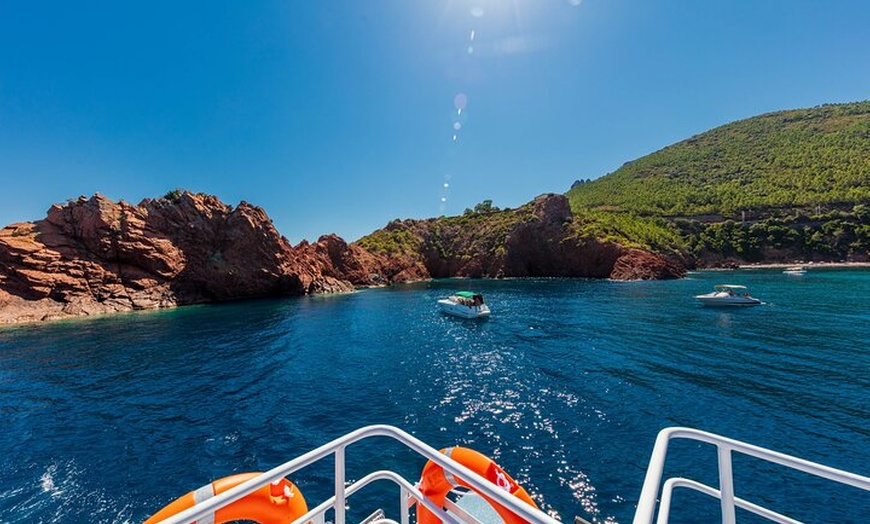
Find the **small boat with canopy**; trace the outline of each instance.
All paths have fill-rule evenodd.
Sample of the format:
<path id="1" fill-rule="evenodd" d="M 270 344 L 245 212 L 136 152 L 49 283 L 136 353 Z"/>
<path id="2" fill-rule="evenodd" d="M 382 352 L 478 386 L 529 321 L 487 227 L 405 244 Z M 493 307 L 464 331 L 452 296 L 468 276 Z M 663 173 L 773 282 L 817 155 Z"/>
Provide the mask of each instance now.
<path id="1" fill-rule="evenodd" d="M 490 315 L 490 310 L 488 306 L 485 302 L 482 294 L 468 291 L 459 291 L 447 298 L 438 300 L 438 305 L 441 311 L 448 314 L 464 318 L 478 318 L 485 317 Z"/>

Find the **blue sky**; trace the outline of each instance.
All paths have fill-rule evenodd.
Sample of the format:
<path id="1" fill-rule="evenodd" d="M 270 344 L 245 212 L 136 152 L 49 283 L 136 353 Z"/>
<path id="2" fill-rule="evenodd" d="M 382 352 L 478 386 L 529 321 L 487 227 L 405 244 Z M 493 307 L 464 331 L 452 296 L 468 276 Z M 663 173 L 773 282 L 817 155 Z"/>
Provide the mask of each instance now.
<path id="1" fill-rule="evenodd" d="M 870 1 L 734 0 L 723 2 L 679 0 L 467 0 L 51 2 L 0 2 L 0 224 L 41 219 L 50 205 L 97 192 L 133 203 L 178 188 L 213 194 L 232 206 L 243 200 L 263 207 L 291 243 L 335 232 L 350 242 L 396 219 L 456 215 L 488 198 L 498 207 L 516 207 L 545 192 L 564 193 L 577 178 L 597 178 L 638 157 L 727 122 L 766 112 L 870 99 Z"/>

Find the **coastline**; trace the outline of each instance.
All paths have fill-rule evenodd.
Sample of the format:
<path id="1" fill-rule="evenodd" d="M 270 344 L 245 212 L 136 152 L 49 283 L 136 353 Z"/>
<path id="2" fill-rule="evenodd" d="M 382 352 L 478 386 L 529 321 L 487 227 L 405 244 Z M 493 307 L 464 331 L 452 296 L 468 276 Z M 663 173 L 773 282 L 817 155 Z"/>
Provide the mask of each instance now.
<path id="1" fill-rule="evenodd" d="M 870 262 L 808 262 L 804 263 L 796 262 L 794 263 L 767 263 L 745 264 L 739 265 L 737 269 L 771 269 L 784 268 L 796 266 L 800 266 L 807 269 L 814 268 L 870 268 Z"/>

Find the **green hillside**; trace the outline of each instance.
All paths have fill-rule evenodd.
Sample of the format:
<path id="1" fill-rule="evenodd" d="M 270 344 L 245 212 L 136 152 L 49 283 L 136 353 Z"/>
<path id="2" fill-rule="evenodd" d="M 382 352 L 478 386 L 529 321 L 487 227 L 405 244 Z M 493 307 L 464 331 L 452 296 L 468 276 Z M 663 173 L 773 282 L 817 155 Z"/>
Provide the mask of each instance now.
<path id="1" fill-rule="evenodd" d="M 870 101 L 772 113 L 728 124 L 698 135 L 623 165 L 620 169 L 595 181 L 577 182 L 567 194 L 576 215 L 595 216 L 605 229 L 613 224 L 668 219 L 672 229 L 679 230 L 689 255 L 712 260 L 761 261 L 866 259 L 870 238 L 867 206 L 870 202 Z"/>
<path id="2" fill-rule="evenodd" d="M 776 112 L 728 124 L 688 139 L 626 164 L 613 173 L 593 181 L 576 185 L 568 194 L 573 207 L 628 212 L 641 215 L 681 217 L 711 214 L 736 217 L 744 211 L 758 212 L 769 209 L 818 208 L 848 208 L 856 204 L 870 202 L 870 101 L 850 104 L 822 106 L 810 109 Z"/>

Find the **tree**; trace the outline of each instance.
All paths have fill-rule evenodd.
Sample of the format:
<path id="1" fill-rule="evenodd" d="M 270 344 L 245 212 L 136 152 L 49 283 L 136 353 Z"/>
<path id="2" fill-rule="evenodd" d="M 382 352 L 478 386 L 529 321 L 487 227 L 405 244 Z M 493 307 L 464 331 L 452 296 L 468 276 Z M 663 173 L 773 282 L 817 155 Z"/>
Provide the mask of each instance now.
<path id="1" fill-rule="evenodd" d="M 473 212 L 480 214 L 487 214 L 499 211 L 499 208 L 492 205 L 492 200 L 484 200 L 484 201 L 476 205 Z"/>
<path id="2" fill-rule="evenodd" d="M 501 210 L 497 207 L 492 205 L 492 200 L 485 200 L 478 204 L 472 209 L 466 208 L 463 214 L 466 216 L 474 214 L 484 215 L 494 213 Z"/>

